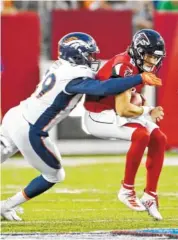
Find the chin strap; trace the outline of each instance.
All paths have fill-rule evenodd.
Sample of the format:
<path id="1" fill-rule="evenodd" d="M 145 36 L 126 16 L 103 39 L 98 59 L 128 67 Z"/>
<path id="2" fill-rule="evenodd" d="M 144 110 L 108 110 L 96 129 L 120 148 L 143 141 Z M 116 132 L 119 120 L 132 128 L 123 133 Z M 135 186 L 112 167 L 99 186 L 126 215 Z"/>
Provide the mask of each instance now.
<path id="1" fill-rule="evenodd" d="M 143 64 L 143 70 L 147 72 L 152 72 L 154 70 L 154 66 L 152 67 L 144 66 Z"/>

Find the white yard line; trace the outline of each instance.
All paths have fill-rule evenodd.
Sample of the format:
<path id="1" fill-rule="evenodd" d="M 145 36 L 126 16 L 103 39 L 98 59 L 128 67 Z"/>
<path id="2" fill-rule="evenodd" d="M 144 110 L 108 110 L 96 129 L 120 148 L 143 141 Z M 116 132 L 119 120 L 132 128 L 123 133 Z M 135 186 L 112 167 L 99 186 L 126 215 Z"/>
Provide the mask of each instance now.
<path id="1" fill-rule="evenodd" d="M 92 157 L 90 158 L 86 157 L 86 158 L 83 157 L 78 159 L 64 158 L 64 160 L 62 162 L 63 166 L 68 166 L 73 167 L 77 166 L 90 165 L 98 164 L 113 163 L 120 163 L 125 161 L 125 158 L 123 157 L 113 157 L 109 158 L 101 157 L 97 158 Z M 11 159 L 8 159 L 2 166 L 2 168 L 8 168 L 12 167 L 12 168 L 16 167 L 21 168 L 26 168 L 31 167 L 30 165 L 25 159 L 21 158 L 15 158 Z M 178 166 L 178 157 L 166 157 L 164 163 L 165 166 Z M 145 157 L 143 160 L 143 164 L 145 161 Z"/>
<path id="2" fill-rule="evenodd" d="M 73 212 L 89 212 L 93 211 L 94 212 L 98 211 L 100 212 L 104 211 L 102 212 L 109 211 L 113 211 L 115 212 L 119 210 L 119 212 L 130 212 L 130 209 L 126 209 L 114 208 L 88 208 L 72 209 L 65 209 L 67 208 L 59 209 L 45 209 L 41 208 L 43 209 L 35 209 L 31 211 L 36 212 L 64 212 L 68 211 Z M 164 210 L 172 210 L 176 211 L 177 209 L 177 207 L 159 207 L 159 209 L 163 211 Z"/>
<path id="3" fill-rule="evenodd" d="M 30 234 L 25 235 L 24 233 L 22 234 L 17 235 L 17 236 L 12 233 L 9 233 L 13 235 L 4 235 L 3 233 L 2 238 L 4 240 L 42 240 L 40 239 L 47 240 L 86 240 L 90 239 L 97 240 L 116 240 L 114 239 L 121 240 L 153 240 L 153 238 L 152 236 L 148 237 L 150 236 L 137 236 L 125 235 L 127 236 L 121 235 L 112 235 L 112 234 L 107 232 L 97 233 L 92 233 L 88 232 L 90 233 L 77 233 L 57 234 L 51 233 L 53 234 L 46 233 L 48 234 L 34 234 L 28 235 Z M 171 238 L 164 236 L 157 236 L 159 237 L 154 236 L 154 239 L 157 240 L 155 239 L 161 240 L 159 239 L 167 240 Z"/>
<path id="4" fill-rule="evenodd" d="M 24 225 L 25 222 L 25 225 L 29 225 L 46 224 L 50 224 L 63 223 L 61 224 L 73 223 L 74 220 L 66 220 L 62 219 L 64 220 L 59 220 L 47 221 L 43 220 L 27 221 L 11 221 L 10 224 L 15 225 Z M 123 219 L 110 219 L 112 220 L 106 219 L 97 219 L 99 220 L 84 219 L 85 220 L 77 219 L 79 220 L 75 219 L 76 224 L 78 222 L 85 222 L 83 223 L 90 222 L 94 223 L 113 222 L 118 222 L 122 221 L 127 222 L 143 222 L 143 219 L 144 218 L 137 219 L 129 218 L 125 219 L 127 218 Z M 167 221 L 175 222 L 178 221 L 178 218 L 166 218 Z M 1 221 L 1 224 L 3 225 L 7 225 L 10 223 L 7 221 Z M 144 219 L 145 223 L 146 221 L 146 219 Z M 148 221 L 150 220 L 149 218 Z"/>

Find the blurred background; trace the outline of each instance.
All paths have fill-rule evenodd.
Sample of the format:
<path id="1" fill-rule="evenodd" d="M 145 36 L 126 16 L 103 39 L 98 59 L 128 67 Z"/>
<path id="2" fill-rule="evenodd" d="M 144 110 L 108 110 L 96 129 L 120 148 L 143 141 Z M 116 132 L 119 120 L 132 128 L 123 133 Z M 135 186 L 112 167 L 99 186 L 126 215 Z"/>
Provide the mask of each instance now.
<path id="1" fill-rule="evenodd" d="M 22 100 L 28 97 L 35 89 L 43 74 L 53 61 L 57 59 L 57 43 L 62 36 L 70 32 L 78 31 L 85 32 L 92 35 L 98 43 L 101 52 L 99 57 L 104 61 L 125 50 L 131 42 L 133 34 L 138 30 L 144 28 L 151 28 L 159 31 L 165 40 L 167 56 L 159 73 L 164 85 L 158 89 L 147 87 L 144 93 L 150 104 L 163 106 L 165 113 L 165 118 L 160 124 L 161 129 L 165 132 L 168 137 L 168 143 L 167 150 L 178 151 L 178 1 L 79 1 L 75 0 L 67 1 L 9 1 L 3 0 L 1 3 L 1 99 L 1 118 L 12 107 L 18 104 Z M 125 153 L 128 148 L 129 143 L 124 141 L 110 141 L 98 139 L 86 133 L 82 121 L 83 108 L 82 103 L 72 112 L 70 116 L 51 131 L 51 137 L 57 141 L 61 154 L 110 154 Z"/>

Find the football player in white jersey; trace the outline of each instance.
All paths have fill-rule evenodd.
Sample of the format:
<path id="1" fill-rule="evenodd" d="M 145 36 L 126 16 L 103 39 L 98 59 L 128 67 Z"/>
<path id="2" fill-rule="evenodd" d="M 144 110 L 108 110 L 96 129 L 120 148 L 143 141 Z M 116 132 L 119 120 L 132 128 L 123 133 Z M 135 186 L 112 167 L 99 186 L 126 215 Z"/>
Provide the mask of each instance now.
<path id="1" fill-rule="evenodd" d="M 45 192 L 55 184 L 64 180 L 65 176 L 65 172 L 61 164 L 61 157 L 56 145 L 49 139 L 48 131 L 56 124 L 60 122 L 70 114 L 80 100 L 83 94 L 89 94 L 102 96 L 111 95 L 115 95 L 142 83 L 160 86 L 162 81 L 153 74 L 144 73 L 123 79 L 121 78 L 111 78 L 103 82 L 95 79 L 95 73 L 92 68 L 99 66 L 99 61 L 96 60 L 96 55 L 99 51 L 96 42 L 90 35 L 83 33 L 76 32 L 65 35 L 59 42 L 59 59 L 50 67 L 32 95 L 17 106 L 9 110 L 3 118 L 0 134 L 1 162 L 3 162 L 18 151 L 20 151 L 24 157 L 31 165 L 41 173 L 41 175 L 32 180 L 24 189 L 8 199 L 1 202 L 1 216 L 6 219 L 19 221 L 22 219 L 16 214 L 17 206 Z"/>

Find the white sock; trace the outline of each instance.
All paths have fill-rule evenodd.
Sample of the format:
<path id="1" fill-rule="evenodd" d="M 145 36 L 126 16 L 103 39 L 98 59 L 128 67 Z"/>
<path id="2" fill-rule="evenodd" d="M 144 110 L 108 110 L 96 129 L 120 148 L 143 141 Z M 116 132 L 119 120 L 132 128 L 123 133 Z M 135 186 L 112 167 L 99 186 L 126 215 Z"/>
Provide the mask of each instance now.
<path id="1" fill-rule="evenodd" d="M 128 191 L 133 191 L 134 187 L 134 185 L 131 185 L 123 183 L 122 186 L 122 188 Z"/>
<path id="2" fill-rule="evenodd" d="M 8 208 L 12 208 L 23 203 L 27 201 L 28 199 L 25 198 L 21 190 L 20 192 L 19 192 L 13 196 L 6 200 L 6 203 Z"/>
<path id="3" fill-rule="evenodd" d="M 155 192 L 151 192 L 150 190 L 150 194 L 151 193 L 156 196 L 157 196 L 157 193 Z"/>
<path id="4" fill-rule="evenodd" d="M 134 187 L 134 185 L 130 185 L 123 183 L 123 187 L 124 186 L 132 188 Z"/>

